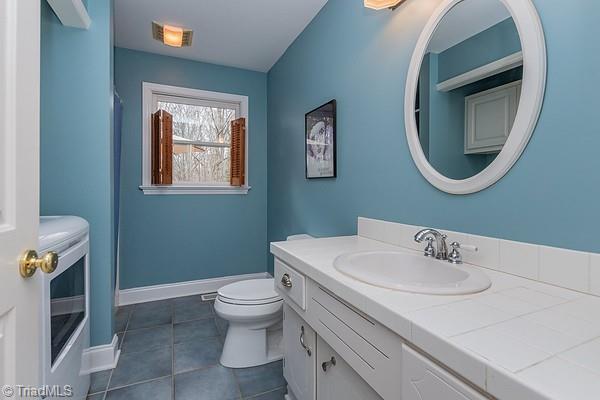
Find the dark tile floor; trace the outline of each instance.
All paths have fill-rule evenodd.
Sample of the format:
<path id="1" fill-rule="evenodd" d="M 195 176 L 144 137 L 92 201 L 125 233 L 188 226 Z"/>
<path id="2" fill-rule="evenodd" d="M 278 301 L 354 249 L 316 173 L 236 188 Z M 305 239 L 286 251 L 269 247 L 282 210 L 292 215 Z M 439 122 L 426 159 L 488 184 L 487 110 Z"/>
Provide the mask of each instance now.
<path id="1" fill-rule="evenodd" d="M 121 307 L 117 310 L 115 322 L 121 348 L 121 355 L 116 369 L 92 374 L 92 379 L 88 400 L 188 400 L 192 399 L 205 400 L 282 400 L 285 392 L 285 383 L 282 373 L 282 361 L 258 367 L 242 369 L 230 369 L 220 366 L 218 362 L 228 324 L 215 315 L 212 302 L 203 302 L 199 295 L 181 298 Z"/>

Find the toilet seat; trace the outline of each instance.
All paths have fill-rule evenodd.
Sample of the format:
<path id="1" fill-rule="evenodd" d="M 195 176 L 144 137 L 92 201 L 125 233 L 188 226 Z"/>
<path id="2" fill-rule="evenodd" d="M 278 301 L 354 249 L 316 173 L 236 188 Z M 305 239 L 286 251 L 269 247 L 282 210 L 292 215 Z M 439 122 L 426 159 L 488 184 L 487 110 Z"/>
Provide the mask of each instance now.
<path id="1" fill-rule="evenodd" d="M 263 305 L 282 301 L 281 296 L 276 293 L 274 286 L 274 279 L 257 279 L 241 281 L 227 285 L 218 290 L 218 299 L 225 303 L 236 305 Z"/>

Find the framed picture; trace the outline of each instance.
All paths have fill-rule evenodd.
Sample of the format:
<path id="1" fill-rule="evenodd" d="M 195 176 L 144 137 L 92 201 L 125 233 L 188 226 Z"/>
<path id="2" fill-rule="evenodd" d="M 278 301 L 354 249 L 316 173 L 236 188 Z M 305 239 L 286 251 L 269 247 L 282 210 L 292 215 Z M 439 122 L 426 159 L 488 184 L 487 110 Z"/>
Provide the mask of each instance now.
<path id="1" fill-rule="evenodd" d="M 336 100 L 333 100 L 309 112 L 305 116 L 305 170 L 307 179 L 326 178 L 336 178 Z"/>

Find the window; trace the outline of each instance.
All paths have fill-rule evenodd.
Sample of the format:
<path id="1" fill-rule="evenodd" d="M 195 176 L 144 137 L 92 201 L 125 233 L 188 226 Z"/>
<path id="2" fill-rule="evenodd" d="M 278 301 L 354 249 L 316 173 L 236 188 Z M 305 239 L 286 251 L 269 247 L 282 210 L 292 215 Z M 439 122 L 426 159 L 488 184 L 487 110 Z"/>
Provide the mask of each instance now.
<path id="1" fill-rule="evenodd" d="M 141 187 L 145 194 L 195 193 L 216 194 L 228 193 L 233 194 L 246 194 L 249 188 L 247 184 L 247 159 L 246 155 L 248 98 L 243 96 L 146 83 L 143 83 L 143 122 L 144 126 L 143 145 L 143 181 Z M 245 177 L 240 180 L 234 177 L 240 173 Z M 168 174 L 166 180 L 161 174 Z M 243 129 L 239 130 L 240 122 Z M 241 145 L 239 138 L 242 134 Z"/>

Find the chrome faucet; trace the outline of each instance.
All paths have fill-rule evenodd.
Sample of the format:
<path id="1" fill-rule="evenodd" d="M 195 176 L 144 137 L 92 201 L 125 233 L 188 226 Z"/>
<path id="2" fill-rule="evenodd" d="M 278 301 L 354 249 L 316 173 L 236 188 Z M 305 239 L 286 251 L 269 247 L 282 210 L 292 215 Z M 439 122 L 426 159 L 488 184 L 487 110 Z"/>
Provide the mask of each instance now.
<path id="1" fill-rule="evenodd" d="M 448 249 L 446 241 L 447 236 L 438 231 L 434 229 L 427 228 L 420 231 L 415 235 L 414 239 L 418 244 L 426 240 L 428 241 L 428 245 L 425 251 L 425 256 L 434 257 L 439 260 L 448 260 Z M 436 240 L 436 246 L 438 248 L 434 250 L 432 247 L 432 242 L 431 237 Z"/>

